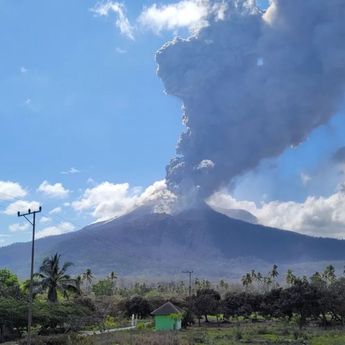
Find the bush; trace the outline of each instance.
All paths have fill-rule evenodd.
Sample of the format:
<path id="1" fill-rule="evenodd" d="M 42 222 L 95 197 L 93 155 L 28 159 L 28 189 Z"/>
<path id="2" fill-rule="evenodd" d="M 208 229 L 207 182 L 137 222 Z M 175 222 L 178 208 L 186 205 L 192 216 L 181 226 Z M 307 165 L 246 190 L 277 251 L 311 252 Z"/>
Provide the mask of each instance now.
<path id="1" fill-rule="evenodd" d="M 94 314 L 93 310 L 88 308 L 90 307 L 86 304 L 82 304 L 69 302 L 63 303 L 52 304 L 52 303 L 41 302 L 35 301 L 33 308 L 33 320 L 34 324 L 38 324 L 42 326 L 43 329 L 71 329 L 75 331 L 79 330 L 87 324 L 91 322 L 92 315 Z"/>
<path id="2" fill-rule="evenodd" d="M 86 337 L 82 337 L 75 335 L 69 335 L 63 334 L 65 335 L 43 336 L 33 337 L 31 341 L 31 345 L 94 345 L 93 341 L 90 338 Z M 21 345 L 27 345 L 27 339 L 21 339 L 18 344 Z"/>
<path id="3" fill-rule="evenodd" d="M 114 292 L 114 287 L 113 282 L 109 279 L 103 279 L 105 280 L 100 280 L 92 286 L 92 290 L 95 294 L 97 296 L 112 296 Z"/>
<path id="4" fill-rule="evenodd" d="M 136 329 L 139 330 L 144 330 L 146 328 L 145 323 L 141 322 L 137 324 Z"/>
<path id="5" fill-rule="evenodd" d="M 187 310 L 183 315 L 183 316 L 181 324 L 182 328 L 186 328 L 194 324 L 194 318 L 192 312 L 189 310 Z"/>
<path id="6" fill-rule="evenodd" d="M 138 296 L 136 296 L 126 301 L 124 305 L 125 310 L 124 310 L 126 315 L 130 317 L 132 314 L 137 315 L 141 318 L 143 318 L 149 315 L 151 311 L 150 306 L 148 302 L 145 298 Z"/>
<path id="7" fill-rule="evenodd" d="M 43 336 L 33 337 L 31 340 L 31 344 L 34 345 L 70 345 L 70 340 L 68 336 L 66 335 L 56 335 L 52 336 Z M 19 345 L 26 345 L 27 343 L 27 339 L 23 339 L 19 341 Z"/>
<path id="8" fill-rule="evenodd" d="M 114 329 L 119 327 L 119 325 L 115 318 L 111 316 L 108 315 L 105 320 L 104 323 L 104 328 L 107 329 Z"/>
<path id="9" fill-rule="evenodd" d="M 237 340 L 241 340 L 243 338 L 243 334 L 241 330 L 238 328 L 237 328 L 235 332 L 235 339 Z"/>
<path id="10" fill-rule="evenodd" d="M 137 330 L 139 330 L 152 329 L 154 327 L 154 323 L 152 322 L 139 322 L 136 327 Z"/>
<path id="11" fill-rule="evenodd" d="M 161 296 L 149 296 L 151 297 L 147 297 L 148 303 L 149 301 L 150 310 L 152 311 L 158 308 L 166 302 L 166 298 L 165 298 Z"/>

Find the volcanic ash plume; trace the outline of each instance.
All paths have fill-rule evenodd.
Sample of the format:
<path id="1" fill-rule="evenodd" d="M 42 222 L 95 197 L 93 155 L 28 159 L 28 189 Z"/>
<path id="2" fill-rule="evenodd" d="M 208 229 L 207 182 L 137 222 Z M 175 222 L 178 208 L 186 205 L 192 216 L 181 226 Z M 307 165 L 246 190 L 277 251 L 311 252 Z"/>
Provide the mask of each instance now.
<path id="1" fill-rule="evenodd" d="M 287 147 L 299 145 L 314 128 L 326 122 L 337 110 L 344 96 L 345 82 L 345 0 L 273 0 L 266 13 L 256 7 L 253 0 L 228 0 L 223 3 L 226 9 L 222 16 L 211 14 L 208 20 L 209 25 L 188 39 L 176 39 L 163 46 L 157 53 L 156 58 L 159 65 L 158 73 L 164 83 L 167 93 L 178 97 L 183 101 L 186 130 L 181 136 L 177 150 L 177 155 L 167 167 L 167 180 L 168 188 L 179 195 L 191 194 L 200 198 L 205 198 L 218 189 L 233 182 L 235 177 L 257 166 L 262 159 L 280 155 Z"/>

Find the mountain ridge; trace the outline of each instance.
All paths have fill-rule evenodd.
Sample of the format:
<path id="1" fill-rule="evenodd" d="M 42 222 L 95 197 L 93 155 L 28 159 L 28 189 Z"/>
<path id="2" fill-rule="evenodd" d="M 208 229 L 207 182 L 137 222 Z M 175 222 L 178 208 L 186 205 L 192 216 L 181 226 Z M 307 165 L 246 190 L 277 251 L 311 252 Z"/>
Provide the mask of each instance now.
<path id="1" fill-rule="evenodd" d="M 124 276 L 144 275 L 149 277 L 175 274 L 189 266 L 205 275 L 216 276 L 233 275 L 234 270 L 237 274 L 257 264 L 265 267 L 274 264 L 291 265 L 345 260 L 345 241 L 328 238 L 312 237 L 286 230 L 271 228 L 234 219 L 215 211 L 207 206 L 199 206 L 171 215 L 163 213 L 151 213 L 144 209 L 137 209 L 128 214 L 109 221 L 92 224 L 72 233 L 39 239 L 36 243 L 36 266 L 46 256 L 58 252 L 66 260 L 74 263 L 74 273 L 80 273 L 87 268 L 91 268 L 94 273 L 99 276 L 115 271 Z M 16 243 L 0 249 L 0 265 L 9 268 L 21 276 L 25 276 L 29 271 L 30 243 Z"/>

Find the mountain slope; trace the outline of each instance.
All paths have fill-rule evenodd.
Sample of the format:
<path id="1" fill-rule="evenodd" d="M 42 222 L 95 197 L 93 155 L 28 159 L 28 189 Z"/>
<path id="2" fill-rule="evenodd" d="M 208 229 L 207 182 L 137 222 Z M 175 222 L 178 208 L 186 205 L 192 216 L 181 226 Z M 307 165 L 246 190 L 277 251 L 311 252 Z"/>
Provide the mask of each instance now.
<path id="1" fill-rule="evenodd" d="M 232 218 L 244 221 L 245 222 L 256 224 L 258 224 L 258 220 L 254 215 L 247 211 L 242 209 L 227 209 L 219 207 L 212 207 L 215 211 L 223 214 L 231 218 Z"/>
<path id="2" fill-rule="evenodd" d="M 198 270 L 204 274 L 218 276 L 236 272 L 240 274 L 244 269 L 255 268 L 254 264 L 264 266 L 274 264 L 295 264 L 305 262 L 336 261 L 345 260 L 345 241 L 321 238 L 315 238 L 288 231 L 279 230 L 230 218 L 213 210 L 205 205 L 196 209 L 189 209 L 175 215 L 149 213 L 146 209 L 138 209 L 127 215 L 111 221 L 94 224 L 76 232 L 37 240 L 36 262 L 40 262 L 44 256 L 57 252 L 63 255 L 64 260 L 73 261 L 75 272 L 81 272 L 89 267 L 99 276 L 114 271 L 127 276 L 139 275 L 156 276 L 174 274 L 188 267 Z M 29 269 L 30 243 L 20 243 L 0 248 L 0 266 L 5 266 L 22 276 L 26 276 Z"/>

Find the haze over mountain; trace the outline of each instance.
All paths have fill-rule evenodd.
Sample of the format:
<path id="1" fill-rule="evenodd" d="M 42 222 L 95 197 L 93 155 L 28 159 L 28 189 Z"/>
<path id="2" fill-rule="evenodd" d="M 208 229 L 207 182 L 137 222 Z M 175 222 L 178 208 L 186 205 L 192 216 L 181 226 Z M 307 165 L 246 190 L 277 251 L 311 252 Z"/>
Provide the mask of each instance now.
<path id="1" fill-rule="evenodd" d="M 111 271 L 116 271 L 121 276 L 170 277 L 187 268 L 193 269 L 197 274 L 207 277 L 220 277 L 237 278 L 246 271 L 255 268 L 265 272 L 273 263 L 308 273 L 327 264 L 345 261 L 345 241 L 332 239 L 310 237 L 292 232 L 275 229 L 234 219 L 217 212 L 205 205 L 200 205 L 196 208 L 187 209 L 175 215 L 153 213 L 146 207 L 139 208 L 129 214 L 113 220 L 94 224 L 72 233 L 40 239 L 36 241 L 36 267 L 43 257 L 57 252 L 63 255 L 63 259 L 74 262 L 74 273 L 81 273 L 88 267 L 98 276 L 106 275 Z M 22 277 L 26 277 L 29 271 L 30 243 L 17 243 L 0 249 L 0 259 L 1 265 L 9 268 Z"/>
<path id="2" fill-rule="evenodd" d="M 227 216 L 231 218 L 237 219 L 246 222 L 250 223 L 257 224 L 259 223 L 257 218 L 251 213 L 245 210 L 241 209 L 231 209 L 220 207 L 212 207 L 214 210 Z"/>

